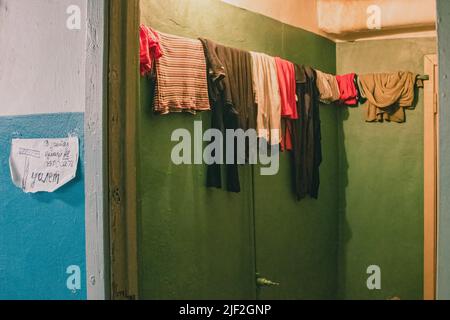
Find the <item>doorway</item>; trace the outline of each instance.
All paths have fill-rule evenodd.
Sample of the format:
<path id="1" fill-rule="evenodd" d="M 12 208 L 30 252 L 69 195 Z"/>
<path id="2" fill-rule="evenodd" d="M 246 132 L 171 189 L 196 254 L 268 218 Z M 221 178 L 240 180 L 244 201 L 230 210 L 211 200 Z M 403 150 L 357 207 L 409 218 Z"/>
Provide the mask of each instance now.
<path id="1" fill-rule="evenodd" d="M 112 0 L 110 6 L 110 33 L 117 35 L 110 38 L 109 127 L 109 168 L 110 172 L 109 199 L 111 218 L 111 248 L 112 290 L 114 299 L 150 299 L 173 298 L 225 299 L 232 297 L 242 299 L 330 299 L 334 298 L 338 285 L 338 270 L 336 270 L 338 234 L 336 209 L 339 203 L 338 186 L 338 161 L 328 156 L 323 167 L 324 181 L 328 182 L 321 202 L 305 201 L 300 206 L 289 199 L 289 170 L 284 170 L 275 178 L 256 177 L 248 167 L 242 173 L 242 195 L 232 195 L 214 190 L 204 190 L 204 167 L 175 168 L 165 156 L 170 155 L 170 145 L 157 143 L 168 137 L 174 128 L 186 127 L 191 130 L 192 119 L 184 117 L 156 119 L 149 106 L 151 94 L 147 80 L 139 78 L 137 33 L 140 20 L 139 1 Z M 425 186 L 427 201 L 435 208 L 425 209 L 424 298 L 433 299 L 435 290 L 436 234 L 436 183 L 437 159 L 432 157 L 427 160 L 435 166 L 433 170 L 426 164 L 426 176 L 434 190 Z M 338 155 L 336 133 L 337 108 L 323 108 L 324 141 L 327 154 Z M 320 59 L 314 56 L 304 47 L 300 47 L 294 52 L 279 52 L 296 60 L 299 54 L 304 62 L 331 73 L 336 72 L 336 59 Z M 296 43 L 312 42 L 330 57 L 334 57 L 335 44 L 294 29 L 282 35 Z M 155 5 L 151 14 L 145 15 L 151 25 L 169 32 L 164 23 L 178 12 L 191 12 L 195 15 L 198 10 L 167 10 Z M 424 126 L 431 125 L 434 131 L 425 128 L 426 137 L 434 143 L 425 143 L 425 147 L 434 146 L 434 151 L 425 150 L 426 157 L 437 153 L 436 113 Z M 214 36 L 221 33 L 209 29 L 214 23 L 204 23 L 197 28 L 208 26 L 205 30 L 191 34 L 175 23 L 173 33 L 194 37 L 198 34 Z M 215 4 L 222 16 L 236 16 L 241 12 L 222 4 Z M 256 15 L 249 15 L 255 25 L 273 29 L 272 22 Z M 366 291 L 365 269 L 359 268 L 351 274 Z M 268 53 L 272 48 L 265 41 L 252 39 L 251 47 Z M 282 285 L 258 288 L 255 274 Z M 232 46 L 243 45 L 223 36 L 221 40 Z M 289 157 L 281 156 L 281 168 L 288 168 Z M 437 64 L 432 71 L 425 71 L 437 82 Z M 438 87 L 436 82 L 428 81 L 426 94 L 430 95 L 429 86 Z M 420 284 L 422 272 L 416 272 L 414 279 Z M 420 264 L 422 247 L 415 256 Z M 210 118 L 205 115 L 197 118 L 206 122 Z M 421 296 L 421 285 L 413 293 Z M 274 44 L 281 40 L 273 34 Z M 360 221 L 359 211 L 354 216 Z"/>

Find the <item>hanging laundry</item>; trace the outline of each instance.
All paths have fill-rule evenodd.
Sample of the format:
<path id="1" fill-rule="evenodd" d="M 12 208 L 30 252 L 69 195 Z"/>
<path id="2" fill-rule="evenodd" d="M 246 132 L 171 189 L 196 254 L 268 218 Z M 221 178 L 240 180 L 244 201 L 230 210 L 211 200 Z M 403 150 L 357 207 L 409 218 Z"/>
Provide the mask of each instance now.
<path id="1" fill-rule="evenodd" d="M 296 96 L 296 89 L 295 68 L 294 64 L 289 61 L 276 57 L 275 59 L 277 70 L 277 75 L 280 94 L 281 104 L 282 128 L 282 134 L 281 149 L 289 151 L 292 150 L 292 123 L 290 120 L 298 119 Z"/>
<path id="2" fill-rule="evenodd" d="M 317 76 L 316 83 L 319 93 L 320 97 L 319 98 L 322 103 L 330 104 L 339 100 L 341 96 L 339 86 L 337 81 L 336 76 L 322 72 L 318 70 L 315 70 Z"/>
<path id="3" fill-rule="evenodd" d="M 167 114 L 173 112 L 187 112 L 195 114 L 198 111 L 205 111 L 210 110 L 210 106 L 208 94 L 207 75 L 206 61 L 202 44 L 199 40 L 194 40 L 158 32 L 162 51 L 162 55 L 160 59 L 156 60 L 156 77 L 154 107 L 154 111 L 161 114 Z"/>
<path id="4" fill-rule="evenodd" d="M 262 53 L 251 52 L 252 59 L 253 79 L 253 85 L 255 101 L 257 105 L 257 129 L 259 137 L 267 140 L 269 144 L 274 145 L 280 144 L 281 138 L 281 100 L 278 80 L 276 63 L 274 58 Z M 271 130 L 278 130 L 277 135 Z"/>
<path id="5" fill-rule="evenodd" d="M 159 35 L 152 29 L 144 25 L 140 25 L 140 72 L 142 76 L 145 76 L 151 72 L 153 67 L 154 61 L 162 57 L 162 51 L 160 46 Z"/>
<path id="6" fill-rule="evenodd" d="M 294 119 L 285 118 L 281 118 L 281 138 L 280 147 L 282 152 L 288 151 L 292 151 L 293 147 L 292 137 L 293 133 L 293 123 Z"/>
<path id="7" fill-rule="evenodd" d="M 336 76 L 336 80 L 337 80 L 340 92 L 340 97 L 339 99 L 343 104 L 348 105 L 356 105 L 358 102 L 358 94 L 355 83 L 355 75 L 356 74 L 352 73 L 351 74 L 341 75 Z"/>
<path id="8" fill-rule="evenodd" d="M 357 96 L 358 104 L 361 105 L 363 104 L 368 100 L 362 96 L 360 90 L 359 83 L 358 85 L 359 80 L 359 76 L 357 75 L 355 75 L 354 81 L 356 89 L 357 89 Z"/>
<path id="9" fill-rule="evenodd" d="M 275 59 L 277 70 L 277 75 L 279 87 L 280 96 L 281 100 L 281 116 L 292 119 L 297 119 L 298 117 L 296 105 L 296 90 L 295 67 L 292 62 L 276 57 Z"/>
<path id="10" fill-rule="evenodd" d="M 384 73 L 360 75 L 358 79 L 358 84 L 362 97 L 366 98 L 368 104 L 366 119 L 367 122 L 377 122 L 389 121 L 401 123 L 405 121 L 405 108 L 411 108 L 413 104 L 415 96 L 415 88 L 417 75 L 410 72 L 395 72 L 393 73 Z M 421 88 L 423 84 L 420 80 L 417 84 Z"/>
<path id="11" fill-rule="evenodd" d="M 294 177 L 295 195 L 299 201 L 308 195 L 313 198 L 317 199 L 319 195 L 320 175 L 319 169 L 322 162 L 321 131 L 321 126 L 319 104 L 319 94 L 316 83 L 316 72 L 310 67 L 296 65 L 295 67 L 297 86 L 297 92 L 298 100 L 297 105 L 299 118 L 294 121 L 293 148 L 293 159 Z"/>
<path id="12" fill-rule="evenodd" d="M 200 39 L 203 44 L 208 63 L 209 84 L 212 109 L 212 128 L 221 130 L 232 129 L 242 129 L 245 131 L 249 129 L 256 129 L 256 108 L 254 100 L 253 89 L 252 59 L 249 52 L 220 45 L 208 39 Z M 235 150 L 235 163 L 226 165 L 227 182 L 227 190 L 230 192 L 240 192 L 240 185 L 237 161 L 237 150 Z M 222 188 L 221 168 L 219 164 L 213 164 L 208 167 L 207 180 L 207 186 L 211 187 Z"/>
<path id="13" fill-rule="evenodd" d="M 212 84 L 216 84 L 218 81 L 223 80 L 226 76 L 225 69 L 224 65 L 218 56 L 217 47 L 218 45 L 214 42 L 205 38 L 199 38 L 203 46 L 206 60 L 207 64 L 207 69 L 209 78 L 212 82 Z"/>

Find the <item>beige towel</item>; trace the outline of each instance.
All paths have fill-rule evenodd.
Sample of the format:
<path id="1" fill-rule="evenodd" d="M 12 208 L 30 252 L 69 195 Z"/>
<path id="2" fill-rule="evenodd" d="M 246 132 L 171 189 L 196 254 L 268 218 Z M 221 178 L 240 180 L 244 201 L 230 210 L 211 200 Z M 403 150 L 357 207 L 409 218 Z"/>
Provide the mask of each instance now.
<path id="1" fill-rule="evenodd" d="M 259 138 L 264 138 L 272 145 L 276 145 L 280 144 L 281 138 L 281 98 L 279 88 L 276 63 L 274 58 L 262 53 L 251 52 L 252 58 L 253 82 L 253 86 L 256 104 L 258 109 L 257 114 L 257 129 Z"/>
<path id="2" fill-rule="evenodd" d="M 163 55 L 160 59 L 156 60 L 156 81 L 154 101 L 154 112 L 161 114 L 166 114 L 174 112 L 186 112 L 195 114 L 198 111 L 205 111 L 210 110 L 210 104 L 208 91 L 207 72 L 206 60 L 202 43 L 198 40 L 194 40 L 164 33 L 158 32 Z"/>
<path id="3" fill-rule="evenodd" d="M 340 98 L 340 92 L 339 88 L 338 83 L 334 75 L 324 73 L 318 70 L 316 70 L 317 77 L 316 82 L 317 87 L 320 94 L 320 100 L 321 102 L 329 104 L 339 100 Z"/>
<path id="4" fill-rule="evenodd" d="M 415 86 L 417 75 L 410 72 L 396 72 L 394 73 L 387 73 L 359 75 L 358 80 L 359 89 L 362 97 L 367 99 L 368 106 L 366 120 L 367 122 L 386 121 L 391 121 L 400 123 L 405 122 L 405 108 L 411 108 L 414 101 L 415 93 Z"/>

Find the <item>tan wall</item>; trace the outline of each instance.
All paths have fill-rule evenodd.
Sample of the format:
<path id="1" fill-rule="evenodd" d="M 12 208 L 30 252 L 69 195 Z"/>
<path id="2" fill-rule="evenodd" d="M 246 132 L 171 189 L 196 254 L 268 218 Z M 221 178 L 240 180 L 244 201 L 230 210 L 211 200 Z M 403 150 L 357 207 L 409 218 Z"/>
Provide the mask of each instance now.
<path id="1" fill-rule="evenodd" d="M 318 28 L 317 0 L 221 0 L 223 1 L 242 8 L 265 15 L 282 22 L 293 26 L 298 27 L 317 34 L 326 35 L 326 34 Z"/>
<path id="2" fill-rule="evenodd" d="M 428 33 L 435 30 L 436 24 L 436 4 L 435 0 L 347 0 L 318 0 L 318 21 L 319 29 L 339 39 L 346 40 L 350 40 L 375 37 L 409 37 L 412 33 L 416 36 L 422 35 L 433 36 L 437 35 Z M 380 24 L 381 30 L 369 30 L 368 21 L 371 14 L 368 10 L 373 4 L 379 8 Z"/>
<path id="3" fill-rule="evenodd" d="M 327 37 L 336 41 L 376 39 L 420 37 L 436 36 L 434 25 L 436 20 L 436 4 L 434 0 L 316 0 L 223 0 L 221 1 L 255 12 L 262 14 L 277 20 Z M 379 5 L 382 10 L 382 31 L 367 31 L 367 7 L 373 4 Z"/>
<path id="4" fill-rule="evenodd" d="M 382 29 L 387 30 L 402 28 L 435 27 L 436 11 L 435 0 L 350 0 L 343 1 L 339 0 L 318 0 L 319 23 L 319 27 L 327 33 L 340 34 L 355 32 L 368 31 L 367 22 L 369 15 L 367 11 L 370 6 L 375 5 L 380 9 L 381 25 Z"/>

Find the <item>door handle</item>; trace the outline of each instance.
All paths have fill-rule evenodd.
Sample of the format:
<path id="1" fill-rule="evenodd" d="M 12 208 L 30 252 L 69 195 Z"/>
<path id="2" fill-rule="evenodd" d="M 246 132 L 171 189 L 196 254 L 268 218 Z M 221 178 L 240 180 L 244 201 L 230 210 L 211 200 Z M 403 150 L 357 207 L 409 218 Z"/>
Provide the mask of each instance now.
<path id="1" fill-rule="evenodd" d="M 280 284 L 271 280 L 265 278 L 258 275 L 257 276 L 256 281 L 258 286 L 261 287 L 271 287 L 280 286 Z"/>

